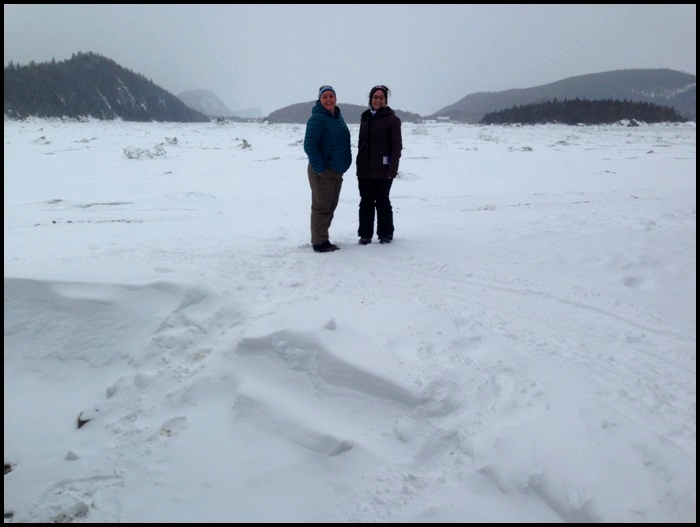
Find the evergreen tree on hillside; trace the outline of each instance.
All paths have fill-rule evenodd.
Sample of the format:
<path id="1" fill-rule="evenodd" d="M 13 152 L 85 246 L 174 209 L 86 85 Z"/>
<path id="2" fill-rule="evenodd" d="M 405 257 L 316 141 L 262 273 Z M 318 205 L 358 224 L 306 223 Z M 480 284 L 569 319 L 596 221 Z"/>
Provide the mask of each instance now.
<path id="1" fill-rule="evenodd" d="M 58 62 L 54 61 L 38 64 L 32 61 L 26 67 L 11 63 L 4 69 L 4 113 L 11 118 L 42 117 L 116 119 L 137 121 L 209 122 L 209 118 L 204 114 L 186 106 L 180 99 L 159 87 L 142 75 L 121 67 L 113 61 L 98 54 L 89 52 L 73 54 L 69 60 Z"/>

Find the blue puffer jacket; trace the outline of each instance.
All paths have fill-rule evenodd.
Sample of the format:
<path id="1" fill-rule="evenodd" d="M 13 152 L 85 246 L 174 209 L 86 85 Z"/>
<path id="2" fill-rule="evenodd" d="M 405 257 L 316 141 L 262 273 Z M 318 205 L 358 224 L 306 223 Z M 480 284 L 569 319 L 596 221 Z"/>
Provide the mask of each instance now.
<path id="1" fill-rule="evenodd" d="M 307 122 L 304 143 L 304 150 L 314 171 L 318 174 L 329 168 L 342 174 L 348 170 L 352 163 L 351 143 L 350 132 L 339 108 L 335 107 L 335 116 L 322 106 L 321 101 L 317 101 Z"/>

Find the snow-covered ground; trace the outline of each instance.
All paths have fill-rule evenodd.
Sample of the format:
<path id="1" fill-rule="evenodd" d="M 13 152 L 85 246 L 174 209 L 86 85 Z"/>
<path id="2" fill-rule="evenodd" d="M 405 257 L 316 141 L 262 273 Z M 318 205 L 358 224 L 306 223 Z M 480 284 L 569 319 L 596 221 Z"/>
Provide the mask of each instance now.
<path id="1" fill-rule="evenodd" d="M 25 121 L 4 124 L 4 522 L 696 522 L 696 125 L 484 127 L 443 123 L 403 124 L 404 152 L 392 194 L 396 228 L 394 244 L 357 246 L 358 192 L 353 168 L 347 173 L 330 237 L 342 250 L 318 255 L 310 249 L 310 199 L 301 125 Z M 355 154 L 358 127 L 351 126 Z"/>

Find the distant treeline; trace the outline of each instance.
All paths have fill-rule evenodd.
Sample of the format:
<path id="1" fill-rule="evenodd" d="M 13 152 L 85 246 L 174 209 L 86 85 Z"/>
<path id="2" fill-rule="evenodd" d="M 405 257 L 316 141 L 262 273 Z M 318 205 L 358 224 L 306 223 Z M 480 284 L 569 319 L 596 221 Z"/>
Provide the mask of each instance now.
<path id="1" fill-rule="evenodd" d="M 625 120 L 649 123 L 666 122 L 685 122 L 689 120 L 679 114 L 674 108 L 646 102 L 639 102 L 612 100 L 591 100 L 575 98 L 577 99 L 560 101 L 555 100 L 525 105 L 488 113 L 481 119 L 480 124 L 540 124 L 555 123 L 572 125 L 581 124 L 587 125 L 616 123 Z"/>
<path id="2" fill-rule="evenodd" d="M 536 124 L 541 123 L 600 124 L 631 120 L 649 123 L 695 120 L 695 76 L 669 70 L 623 70 L 619 71 L 574 77 L 539 87 L 492 93 L 472 94 L 431 116 L 423 117 L 415 113 L 394 109 L 403 122 L 417 122 L 427 119 L 447 118 L 453 122 L 492 124 Z M 206 122 L 211 118 L 139 74 L 131 71 L 96 53 L 76 53 L 69 60 L 19 66 L 11 62 L 4 68 L 4 116 L 11 119 L 23 119 L 27 117 L 116 119 L 135 121 Z M 272 113 L 264 119 L 271 123 L 306 123 L 315 100 L 288 106 Z M 340 104 L 347 123 L 358 123 L 366 105 Z M 657 102 L 638 100 L 636 94 L 641 98 L 654 96 L 656 100 L 674 102 L 674 106 L 662 106 Z M 678 113 L 675 108 L 685 108 L 685 113 Z M 563 97 L 562 93 L 583 94 Z"/>

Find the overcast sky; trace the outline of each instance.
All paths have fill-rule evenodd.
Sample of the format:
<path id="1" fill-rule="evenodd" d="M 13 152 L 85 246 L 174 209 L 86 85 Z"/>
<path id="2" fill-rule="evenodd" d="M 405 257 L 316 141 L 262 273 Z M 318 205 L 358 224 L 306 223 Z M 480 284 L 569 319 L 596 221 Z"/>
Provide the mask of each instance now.
<path id="1" fill-rule="evenodd" d="M 632 68 L 669 68 L 696 75 L 696 4 L 615 5 L 491 5 L 287 5 L 153 5 L 4 4 L 4 64 L 68 60 L 75 52 L 96 52 L 145 77 L 175 95 L 195 89 L 210 90 L 233 111 L 256 107 L 265 115 L 294 103 L 315 100 L 319 85 L 329 83 L 336 88 L 339 103 L 365 104 L 368 91 L 374 84 L 384 83 L 392 89 L 391 107 L 424 115 L 432 114 L 471 93 L 533 87 L 584 74 Z"/>

